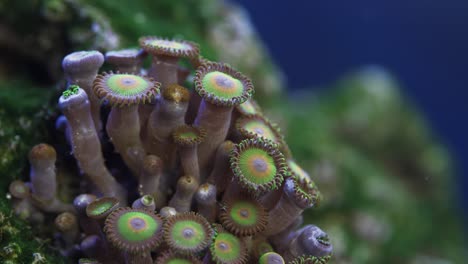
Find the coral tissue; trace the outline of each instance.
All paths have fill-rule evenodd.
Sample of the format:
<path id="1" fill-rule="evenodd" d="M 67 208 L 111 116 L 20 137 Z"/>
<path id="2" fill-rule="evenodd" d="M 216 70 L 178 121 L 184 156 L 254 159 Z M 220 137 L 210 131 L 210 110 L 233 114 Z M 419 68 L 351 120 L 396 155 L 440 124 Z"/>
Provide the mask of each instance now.
<path id="1" fill-rule="evenodd" d="M 58 182 L 56 163 L 60 160 L 54 147 L 47 144 L 37 144 L 28 154 L 31 167 L 29 182 L 15 181 L 10 186 L 16 214 L 36 225 L 44 224 L 55 218 L 53 224 L 60 235 L 55 240 L 62 254 L 83 263 L 327 263 L 331 255 L 332 247 L 326 233 L 314 225 L 303 225 L 302 214 L 304 210 L 318 206 L 321 196 L 314 182 L 296 163 L 277 126 L 264 116 L 260 108 L 252 98 L 254 86 L 250 79 L 226 64 L 209 61 L 201 57 L 198 45 L 192 42 L 171 40 L 155 37 L 142 37 L 139 41 L 141 49 L 130 49 L 108 52 L 104 55 L 97 51 L 81 51 L 72 53 L 65 57 L 62 64 L 67 81 L 67 88 L 58 100 L 58 106 L 64 116 L 59 119 L 69 149 L 76 163 L 75 172 L 66 175 L 75 175 L 73 180 Z M 63 182 L 72 182 L 69 197 L 60 197 L 57 190 Z M 150 57 L 151 65 L 147 70 L 142 67 L 145 57 Z M 114 71 L 100 72 L 100 68 L 105 64 Z M 181 67 L 182 62 L 191 67 L 192 72 Z"/>

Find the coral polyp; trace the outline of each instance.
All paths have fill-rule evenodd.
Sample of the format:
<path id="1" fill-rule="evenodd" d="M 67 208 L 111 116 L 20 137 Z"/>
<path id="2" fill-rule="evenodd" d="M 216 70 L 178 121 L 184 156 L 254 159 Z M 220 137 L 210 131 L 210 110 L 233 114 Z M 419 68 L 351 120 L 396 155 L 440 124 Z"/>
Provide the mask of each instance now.
<path id="1" fill-rule="evenodd" d="M 239 264 L 246 263 L 248 254 L 246 246 L 244 241 L 232 234 L 221 229 L 218 229 L 212 245 L 210 248 L 211 257 L 213 261 L 217 264 Z"/>
<path id="2" fill-rule="evenodd" d="M 78 263 L 218 263 L 234 264 L 255 263 L 326 263 L 330 258 L 332 246 L 326 233 L 312 224 L 300 229 L 303 210 L 318 206 L 321 195 L 311 176 L 297 165 L 278 127 L 267 118 L 253 98 L 254 85 L 249 78 L 229 65 L 203 59 L 198 44 L 189 41 L 171 40 L 159 37 L 143 37 L 139 40 L 141 49 L 110 51 L 104 56 L 98 51 L 74 52 L 64 58 L 63 67 L 69 83 L 58 101 L 63 115 L 59 120 L 62 134 L 55 135 L 68 146 L 41 143 L 33 147 L 29 155 L 31 168 L 29 182 L 18 180 L 12 182 L 9 189 L 16 215 L 36 225 L 44 224 L 55 228 L 58 248 L 61 254 Z M 181 70 L 180 58 L 191 64 L 191 70 Z M 98 73 L 105 60 L 113 71 Z M 150 69 L 144 69 L 146 54 L 152 59 Z"/>
<path id="3" fill-rule="evenodd" d="M 127 105 L 131 105 L 148 102 L 154 99 L 159 92 L 159 88 L 160 84 L 148 78 L 132 74 L 124 74 L 104 73 L 104 74 L 97 76 L 94 82 L 94 91 L 99 98 L 108 100 L 110 104 L 120 106 Z"/>

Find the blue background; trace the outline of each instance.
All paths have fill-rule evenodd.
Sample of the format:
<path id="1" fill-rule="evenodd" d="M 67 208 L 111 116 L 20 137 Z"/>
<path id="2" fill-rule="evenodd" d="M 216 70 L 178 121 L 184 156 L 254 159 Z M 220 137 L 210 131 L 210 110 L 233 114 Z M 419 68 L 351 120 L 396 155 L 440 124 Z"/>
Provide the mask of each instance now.
<path id="1" fill-rule="evenodd" d="M 449 147 L 457 162 L 459 189 L 461 196 L 461 204 L 464 211 L 468 212 L 468 180 L 468 52 L 468 0 L 405 0 L 369 1 L 298 0 L 292 1 L 238 0 L 249 12 L 255 25 L 276 61 L 286 74 L 289 88 L 294 89 L 315 86 L 328 86 L 345 73 L 364 65 L 375 64 L 383 66 L 396 76 L 404 88 L 407 95 L 427 117 L 437 136 Z M 297 56 L 297 50 L 303 50 L 301 54 Z"/>

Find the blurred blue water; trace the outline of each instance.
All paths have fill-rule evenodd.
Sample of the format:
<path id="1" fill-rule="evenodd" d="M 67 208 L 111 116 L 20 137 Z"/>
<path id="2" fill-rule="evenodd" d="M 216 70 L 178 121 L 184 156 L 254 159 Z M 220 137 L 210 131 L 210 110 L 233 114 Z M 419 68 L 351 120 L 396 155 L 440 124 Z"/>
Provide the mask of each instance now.
<path id="1" fill-rule="evenodd" d="M 425 113 L 436 133 L 446 144 L 454 155 L 458 164 L 458 176 L 462 208 L 468 213 L 468 113 L 468 0 L 443 0 L 328 1 L 298 0 L 294 1 L 236 0 L 250 11 L 253 22 L 277 62 L 287 75 L 289 87 L 293 89 L 310 86 L 324 86 L 331 83 L 345 73 L 364 65 L 373 64 L 381 65 L 396 75 L 409 97 Z"/>

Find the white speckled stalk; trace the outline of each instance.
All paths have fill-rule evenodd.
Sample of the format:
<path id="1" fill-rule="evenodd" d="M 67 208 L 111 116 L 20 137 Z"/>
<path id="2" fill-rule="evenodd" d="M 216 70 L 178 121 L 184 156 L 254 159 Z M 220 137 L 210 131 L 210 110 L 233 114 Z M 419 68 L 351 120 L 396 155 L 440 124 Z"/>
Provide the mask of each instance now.
<path id="1" fill-rule="evenodd" d="M 197 151 L 197 147 L 196 145 L 194 146 L 187 147 L 183 146 L 178 146 L 178 148 L 181 164 L 183 170 L 183 174 L 186 175 L 191 175 L 194 179 L 196 181 L 200 184 L 200 173 L 198 163 Z"/>
<path id="2" fill-rule="evenodd" d="M 268 214 L 269 215 L 268 224 L 266 229 L 263 235 L 271 236 L 279 233 L 290 225 L 301 215 L 305 208 L 300 207 L 294 200 L 287 195 L 283 193 L 280 199 L 273 209 L 270 210 Z"/>
<path id="3" fill-rule="evenodd" d="M 229 172 L 230 166 L 229 157 L 230 153 L 234 147 L 234 142 L 227 140 L 220 144 L 217 149 L 216 154 L 214 161 L 214 167 L 210 174 L 211 175 L 207 178 L 207 182 L 215 184 L 217 189 L 218 194 L 225 191 L 229 183 L 232 179 Z"/>
<path id="4" fill-rule="evenodd" d="M 67 98 L 61 96 L 59 100 L 59 106 L 66 117 L 70 126 L 72 146 L 72 152 L 76 159 L 81 170 L 91 181 L 104 196 L 108 196 L 115 197 L 120 200 L 122 204 L 126 204 L 126 193 L 123 187 L 121 187 L 110 173 L 105 166 L 102 154 L 101 145 L 91 116 L 89 100 L 84 90 L 79 89 L 78 93 Z"/>
<path id="5" fill-rule="evenodd" d="M 178 75 L 178 64 L 179 58 L 177 57 L 164 56 L 162 55 L 156 56 L 156 55 L 152 57 L 152 62 L 151 67 L 147 75 L 151 77 L 157 81 L 161 83 L 161 90 L 163 91 L 168 85 L 172 84 L 176 84 L 179 82 Z"/>
<path id="6" fill-rule="evenodd" d="M 140 127 L 138 111 L 138 105 L 132 105 L 130 106 L 120 107 L 116 106 L 111 109 L 106 126 L 106 130 L 116 150 L 121 156 L 124 162 L 129 168 L 135 177 L 139 177 L 144 157 L 145 157 L 146 153 L 140 138 Z"/>
<path id="7" fill-rule="evenodd" d="M 171 137 L 173 130 L 178 127 L 185 124 L 185 114 L 188 106 L 188 102 L 178 102 L 167 100 L 160 96 L 158 99 L 157 103 L 148 120 L 146 137 L 147 137 L 145 145 L 147 152 L 159 156 L 165 163 L 168 168 L 172 167 L 170 163 L 174 158 L 175 151 Z"/>
<path id="8" fill-rule="evenodd" d="M 215 153 L 218 147 L 226 138 L 229 129 L 231 116 L 233 107 L 222 107 L 211 104 L 204 100 L 200 104 L 197 116 L 194 122 L 195 125 L 202 127 L 207 131 L 207 139 L 198 146 L 198 153 L 199 165 L 201 172 L 201 177 L 205 179 L 213 166 L 211 161 L 215 158 Z"/>
<path id="9" fill-rule="evenodd" d="M 146 54 L 142 50 L 132 49 L 123 49 L 125 50 L 110 51 L 105 54 L 106 63 L 110 64 L 114 67 L 117 72 L 124 73 L 139 74 L 141 70 L 142 62 Z"/>

